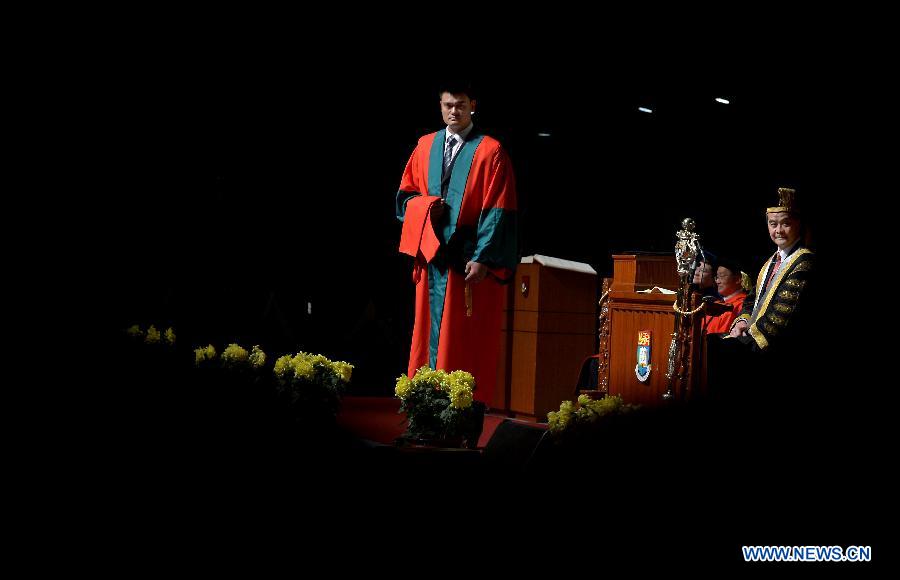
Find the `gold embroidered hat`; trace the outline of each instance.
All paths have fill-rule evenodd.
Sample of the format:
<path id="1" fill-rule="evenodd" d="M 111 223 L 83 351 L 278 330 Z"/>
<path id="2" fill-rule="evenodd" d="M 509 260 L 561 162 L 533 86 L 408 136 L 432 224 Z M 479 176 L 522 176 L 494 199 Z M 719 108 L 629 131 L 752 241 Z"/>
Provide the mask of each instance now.
<path id="1" fill-rule="evenodd" d="M 765 213 L 773 213 L 786 212 L 793 215 L 797 213 L 797 209 L 795 201 L 795 190 L 791 188 L 781 187 L 777 189 L 779 198 L 778 205 L 774 207 L 768 207 Z"/>

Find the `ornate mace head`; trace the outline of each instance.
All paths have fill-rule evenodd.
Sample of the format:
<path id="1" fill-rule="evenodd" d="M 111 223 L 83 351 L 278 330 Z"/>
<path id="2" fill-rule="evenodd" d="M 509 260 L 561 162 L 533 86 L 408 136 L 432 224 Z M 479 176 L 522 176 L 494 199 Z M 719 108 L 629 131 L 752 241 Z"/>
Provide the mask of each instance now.
<path id="1" fill-rule="evenodd" d="M 696 225 L 693 219 L 689 218 L 685 218 L 681 223 L 682 229 L 678 231 L 676 235 L 678 240 L 675 246 L 675 252 L 678 272 L 682 276 L 692 276 L 696 257 L 699 252 L 699 235 L 694 232 Z"/>

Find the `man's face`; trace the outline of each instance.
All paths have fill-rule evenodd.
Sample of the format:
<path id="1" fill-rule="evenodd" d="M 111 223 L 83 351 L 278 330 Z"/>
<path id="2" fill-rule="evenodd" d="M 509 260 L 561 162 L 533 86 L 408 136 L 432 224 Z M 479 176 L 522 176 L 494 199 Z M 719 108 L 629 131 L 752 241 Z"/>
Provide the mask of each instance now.
<path id="1" fill-rule="evenodd" d="M 443 119 L 452 132 L 456 133 L 466 128 L 471 122 L 471 116 L 475 106 L 475 101 L 470 99 L 466 94 L 461 94 L 453 95 L 448 92 L 444 92 L 441 96 L 440 102 Z"/>
<path id="2" fill-rule="evenodd" d="M 767 219 L 768 229 L 770 237 L 780 250 L 785 250 L 791 247 L 797 240 L 800 234 L 800 230 L 798 221 L 786 212 L 779 212 L 777 213 L 767 213 Z"/>
<path id="3" fill-rule="evenodd" d="M 741 285 L 741 277 L 740 272 L 735 273 L 727 268 L 719 266 L 717 270 L 715 281 L 718 293 L 723 296 L 729 296 L 738 290 Z"/>
<path id="4" fill-rule="evenodd" d="M 693 280 L 693 283 L 697 285 L 701 288 L 707 288 L 712 287 L 714 283 L 711 265 L 707 263 L 701 263 L 696 267 Z"/>

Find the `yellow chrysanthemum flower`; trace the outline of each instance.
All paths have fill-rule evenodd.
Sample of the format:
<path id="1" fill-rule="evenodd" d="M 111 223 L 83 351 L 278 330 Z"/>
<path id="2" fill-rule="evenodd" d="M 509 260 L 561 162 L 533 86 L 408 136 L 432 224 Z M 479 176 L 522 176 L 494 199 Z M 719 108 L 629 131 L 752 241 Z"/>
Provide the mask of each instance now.
<path id="1" fill-rule="evenodd" d="M 555 432 L 561 429 L 560 424 L 559 413 L 551 411 L 547 413 L 548 421 L 548 426 L 549 430 Z"/>
<path id="2" fill-rule="evenodd" d="M 474 390 L 475 382 L 474 377 L 471 373 L 461 370 L 457 370 L 449 374 L 450 379 L 457 384 L 466 386 L 470 391 Z"/>
<path id="3" fill-rule="evenodd" d="M 259 345 L 254 345 L 251 350 L 249 357 L 249 361 L 252 367 L 259 369 L 264 366 L 266 360 L 266 356 L 265 352 L 260 349 Z"/>
<path id="4" fill-rule="evenodd" d="M 608 396 L 598 400 L 593 400 L 586 404 L 591 410 L 599 415 L 603 415 L 619 411 L 623 406 L 623 401 L 620 395 Z"/>
<path id="5" fill-rule="evenodd" d="M 557 433 L 564 430 L 570 425 L 581 424 L 589 424 L 599 421 L 604 415 L 617 414 L 631 410 L 632 405 L 625 405 L 620 396 L 608 396 L 601 399 L 592 399 L 585 395 L 579 395 L 576 406 L 570 401 L 562 401 L 559 412 L 548 412 L 548 425 L 550 430 Z"/>
<path id="6" fill-rule="evenodd" d="M 310 380 L 314 378 L 315 371 L 312 363 L 306 353 L 301 352 L 292 358 L 291 363 L 295 378 L 302 378 Z"/>
<path id="7" fill-rule="evenodd" d="M 402 400 L 406 400 L 405 399 L 413 388 L 413 382 L 408 378 L 406 374 L 402 374 L 396 381 L 395 391 L 395 395 Z"/>
<path id="8" fill-rule="evenodd" d="M 143 337 L 144 332 L 140 329 L 139 325 L 135 324 L 127 329 L 126 332 L 129 336 L 136 338 Z"/>
<path id="9" fill-rule="evenodd" d="M 416 371 L 415 375 L 411 379 L 416 386 L 427 385 L 439 381 L 439 373 L 427 366 L 423 366 Z"/>
<path id="10" fill-rule="evenodd" d="M 160 333 L 152 324 L 148 329 L 144 340 L 146 343 L 151 344 L 160 343 Z"/>
<path id="11" fill-rule="evenodd" d="M 292 361 L 293 357 L 290 355 L 283 355 L 277 359 L 274 365 L 274 373 L 278 378 L 287 379 L 289 374 L 293 373 Z"/>
<path id="12" fill-rule="evenodd" d="M 455 408 L 462 409 L 469 408 L 472 404 L 473 399 L 472 390 L 465 385 L 456 384 L 452 384 L 449 391 L 450 401 L 450 405 Z"/>
<path id="13" fill-rule="evenodd" d="M 234 366 L 248 362 L 249 354 L 247 350 L 235 343 L 230 343 L 224 350 L 221 356 L 224 363 L 228 366 Z"/>
<path id="14" fill-rule="evenodd" d="M 348 363 L 344 361 L 339 361 L 331 363 L 331 365 L 334 371 L 340 376 L 341 380 L 345 383 L 349 383 L 352 376 L 352 372 L 354 367 Z"/>
<path id="15" fill-rule="evenodd" d="M 214 360 L 216 355 L 216 351 L 212 344 L 205 347 L 201 347 L 194 350 L 195 354 L 195 364 L 199 366 L 199 364 L 205 360 Z"/>
<path id="16" fill-rule="evenodd" d="M 565 429 L 571 420 L 576 411 L 575 406 L 572 401 L 562 401 L 558 412 L 548 412 L 548 425 L 551 431 L 557 432 Z"/>
<path id="17" fill-rule="evenodd" d="M 174 346 L 176 340 L 176 336 L 174 331 L 172 327 L 168 327 L 164 334 L 165 342 L 170 345 Z"/>

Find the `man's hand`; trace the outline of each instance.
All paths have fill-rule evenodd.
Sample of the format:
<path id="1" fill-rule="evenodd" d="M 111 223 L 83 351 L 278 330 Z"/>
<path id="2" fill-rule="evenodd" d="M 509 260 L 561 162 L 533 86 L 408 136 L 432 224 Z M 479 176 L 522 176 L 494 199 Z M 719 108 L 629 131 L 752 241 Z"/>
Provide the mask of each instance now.
<path id="1" fill-rule="evenodd" d="M 730 337 L 736 338 L 747 334 L 747 329 L 749 328 L 749 324 L 744 320 L 740 320 L 733 326 L 730 333 Z"/>
<path id="2" fill-rule="evenodd" d="M 488 273 L 489 269 L 483 264 L 473 261 L 469 261 L 466 265 L 465 271 L 466 275 L 465 281 L 477 283 L 483 280 Z"/>
<path id="3" fill-rule="evenodd" d="M 445 211 L 446 205 L 442 199 L 438 199 L 436 202 L 431 205 L 430 214 L 432 220 L 439 220 L 443 216 Z"/>

